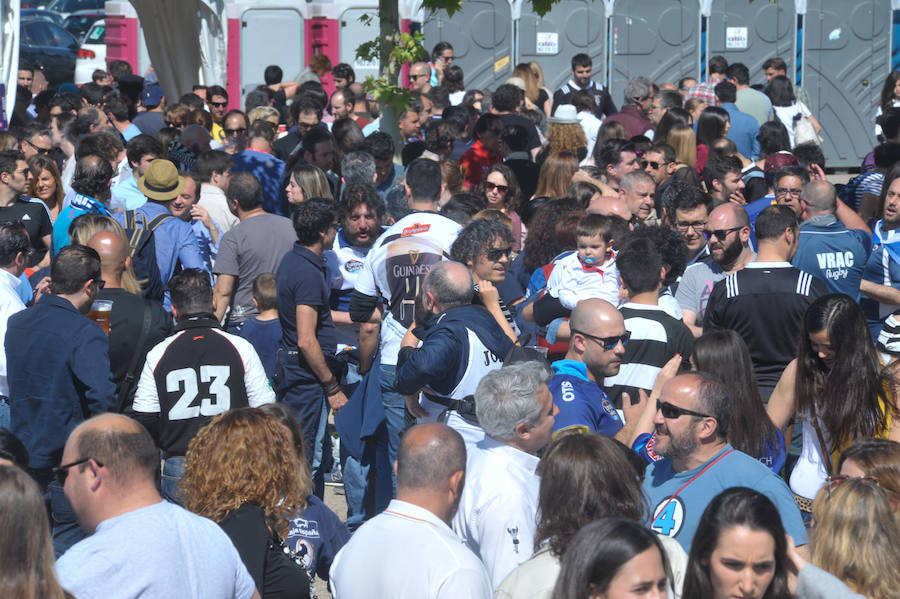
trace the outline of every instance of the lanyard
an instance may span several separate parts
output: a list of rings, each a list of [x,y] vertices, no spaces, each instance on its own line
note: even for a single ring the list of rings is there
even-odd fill
[[[711,462],[700,471],[692,477],[674,493],[668,499],[659,512],[664,511],[671,501],[700,476],[708,470],[719,461],[736,450],[732,448]]]

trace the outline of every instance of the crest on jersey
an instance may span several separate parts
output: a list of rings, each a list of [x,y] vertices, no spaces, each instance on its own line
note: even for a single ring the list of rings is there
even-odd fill
[[[419,257],[419,250],[408,250],[408,255],[410,259],[410,263],[414,266],[417,262]]]
[[[430,229],[430,224],[425,224],[415,223],[412,225],[402,230],[401,237],[407,237],[409,236],[428,232]]]

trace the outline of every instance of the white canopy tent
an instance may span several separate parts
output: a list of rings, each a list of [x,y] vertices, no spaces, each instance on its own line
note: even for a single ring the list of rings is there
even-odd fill
[[[7,124],[11,117],[15,102],[19,56],[19,27],[20,5],[19,0],[0,0],[0,84],[5,85],[5,93],[3,99],[3,107]]]

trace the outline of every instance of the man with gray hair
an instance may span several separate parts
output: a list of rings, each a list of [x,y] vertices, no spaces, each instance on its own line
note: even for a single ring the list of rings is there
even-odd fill
[[[343,158],[341,164],[342,181],[343,186],[347,186],[357,184],[363,184],[374,185],[376,178],[376,167],[375,160],[370,153],[361,151],[356,151],[346,154]]]
[[[545,363],[533,361],[500,368],[489,373],[480,381],[475,393],[476,413],[487,437],[474,446],[470,446],[467,467],[467,482],[452,526],[485,564],[495,590],[510,572],[532,555],[537,517],[539,482],[536,470],[539,460],[536,454],[550,441],[557,411],[547,384],[551,374]]]
[[[484,432],[478,423],[474,395],[476,387],[485,375],[501,367],[503,358],[512,347],[512,342],[488,310],[472,303],[474,293],[472,276],[465,266],[457,262],[446,261],[436,264],[424,279],[421,292],[416,301],[416,328],[404,340],[398,356],[396,379],[397,390],[405,397],[408,411],[421,422],[440,419],[461,433],[468,444],[474,444],[484,439]]]
[[[654,198],[656,187],[655,179],[646,171],[638,169],[625,174],[620,181],[618,191],[619,197],[625,201],[632,215],[630,222],[637,226],[647,226],[660,224],[660,220],[656,212]]]
[[[635,136],[643,135],[654,127],[647,115],[653,103],[652,81],[644,77],[635,77],[628,81],[624,90],[625,103],[619,112],[609,116],[604,122],[619,122],[625,129],[625,139],[629,139]]]
[[[843,293],[858,301],[863,270],[871,252],[872,238],[865,230],[850,228],[836,217],[837,206],[836,191],[833,185],[826,181],[813,181],[804,186],[800,199],[800,220],[798,249],[792,261],[793,265],[824,281],[830,293]],[[843,210],[853,213],[850,209],[842,205]]]
[[[411,427],[402,438],[394,467],[397,479],[397,498],[392,500],[387,510],[362,525],[336,556],[330,570],[331,588],[335,599],[352,599],[372,597],[416,597],[489,599],[492,595],[492,586],[484,566],[448,526],[458,506],[466,478],[466,446],[457,432],[443,424],[430,423]]]

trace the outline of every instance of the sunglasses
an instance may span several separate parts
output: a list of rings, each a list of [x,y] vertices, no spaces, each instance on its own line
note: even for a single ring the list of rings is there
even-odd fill
[[[642,169],[646,169],[649,165],[654,171],[669,163],[667,162],[662,162],[642,160],[640,164]]]
[[[93,458],[86,457],[74,462],[54,468],[53,468],[52,472],[58,483],[62,486],[64,486],[70,468],[86,463]],[[94,460],[98,466],[103,467],[102,463],[96,460]]]
[[[601,337],[589,334],[578,330],[572,329],[570,333],[574,334],[576,333],[600,343],[604,350],[609,351],[614,350],[620,343],[624,346],[626,346],[631,336],[631,332],[627,331],[622,335],[607,337]]]
[[[223,108],[227,106],[227,101],[225,102],[214,102],[210,101],[208,104],[213,107]]]
[[[740,230],[742,227],[739,226],[726,229],[722,229],[712,230],[704,229],[702,232],[704,236],[708,239],[714,235],[717,239],[722,240],[726,238],[729,233]]]
[[[494,248],[488,249],[485,253],[487,260],[492,261],[499,261],[503,257],[510,258],[512,251],[512,247],[498,248]]]
[[[664,418],[669,419],[676,419],[683,415],[688,415],[703,418],[711,418],[712,416],[676,406],[670,403],[661,401],[657,398],[657,410],[661,412]]]
[[[826,489],[828,498],[830,499],[832,490],[844,483],[850,480],[857,480],[866,483],[874,484],[878,485],[880,480],[876,477],[868,476],[856,477],[852,477],[845,475],[833,475],[826,478]]]
[[[227,136],[234,135],[246,132],[247,130],[246,128],[242,128],[230,129],[224,128],[226,129],[222,129]]]
[[[34,149],[38,154],[43,155],[50,155],[54,148],[42,148],[35,145],[34,143],[27,139],[23,140]]]
[[[509,188],[507,185],[500,185],[487,181],[485,184],[485,189],[488,191],[492,191],[496,189],[499,193],[506,193]]]
[[[414,81],[421,77],[429,77],[429,75],[423,74],[411,74],[408,76],[409,80],[410,80]]]

